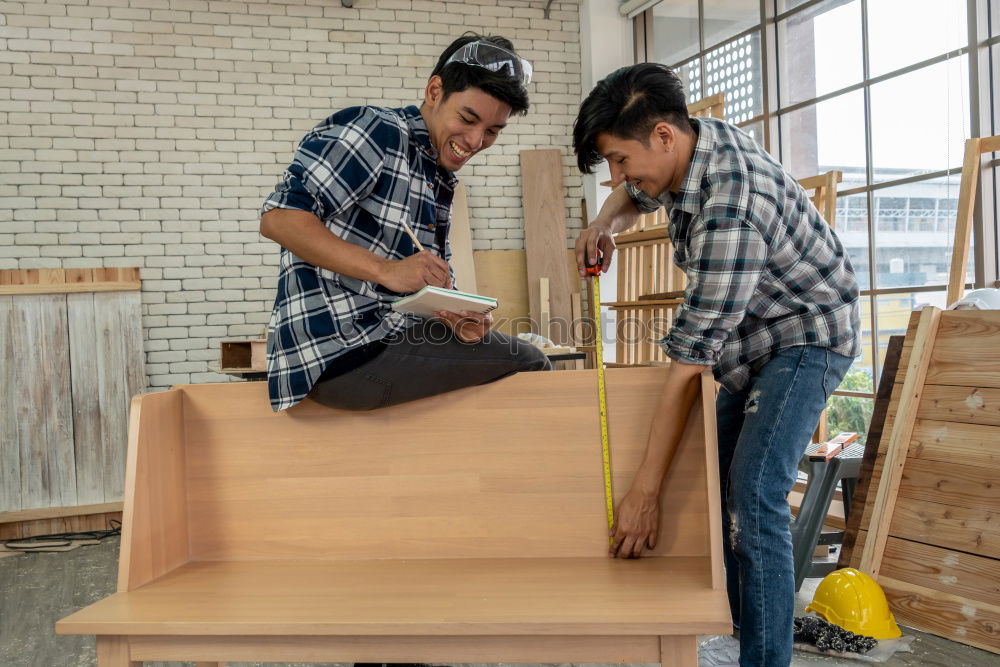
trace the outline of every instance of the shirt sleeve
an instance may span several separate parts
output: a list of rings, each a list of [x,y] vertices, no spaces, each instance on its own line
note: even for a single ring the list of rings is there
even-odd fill
[[[294,209],[308,211],[326,221],[372,193],[382,171],[387,150],[398,147],[401,140],[401,130],[367,110],[355,119],[343,124],[332,124],[310,133],[300,142],[292,161],[272,194],[267,197],[262,206],[261,213],[277,208]]]
[[[660,209],[665,204],[657,199],[651,197],[631,183],[626,183],[625,188],[628,195],[639,211],[644,214],[652,213]]]
[[[673,326],[661,343],[669,357],[681,362],[712,366],[718,361],[724,344],[737,325],[742,321],[759,283],[768,258],[767,244],[757,229],[748,223],[745,212],[737,213],[730,206],[706,210],[701,224],[692,230],[687,249],[687,283],[684,303],[677,308]]]

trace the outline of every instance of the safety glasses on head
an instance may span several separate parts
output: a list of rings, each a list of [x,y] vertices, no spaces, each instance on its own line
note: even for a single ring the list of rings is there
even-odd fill
[[[533,70],[530,63],[513,52],[486,41],[473,41],[460,48],[446,61],[445,65],[455,62],[482,67],[489,70],[506,75],[518,82],[526,88],[530,82]]]

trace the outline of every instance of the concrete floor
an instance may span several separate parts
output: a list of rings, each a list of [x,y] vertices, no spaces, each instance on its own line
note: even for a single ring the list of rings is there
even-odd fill
[[[119,538],[111,538],[100,544],[62,553],[42,554],[19,554],[0,558],[0,667],[90,667],[96,664],[94,637],[56,636],[53,629],[56,620],[113,592],[116,578]],[[903,633],[916,635],[912,653],[898,653],[885,664],[894,667],[908,665],[934,667],[1000,667],[1000,656],[905,628]],[[831,666],[865,664],[854,661],[796,652],[792,666],[819,665]],[[808,580],[799,595],[798,616],[811,597],[818,580]],[[702,645],[717,646],[721,639],[705,637]],[[168,667],[185,663],[146,663],[147,666]],[[265,663],[234,663],[229,667],[246,667]],[[709,662],[706,657],[702,664],[723,667],[719,662]]]

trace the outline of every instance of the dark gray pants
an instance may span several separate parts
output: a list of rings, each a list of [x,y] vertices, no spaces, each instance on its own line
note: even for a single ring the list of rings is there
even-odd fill
[[[388,347],[377,356],[354,370],[316,384],[308,396],[320,403],[333,408],[349,410],[370,410],[415,400],[470,386],[485,384],[521,371],[551,370],[551,364],[543,353],[532,345],[497,332],[491,332],[479,343],[465,343],[456,338],[448,326],[437,320],[427,320],[385,340]]]

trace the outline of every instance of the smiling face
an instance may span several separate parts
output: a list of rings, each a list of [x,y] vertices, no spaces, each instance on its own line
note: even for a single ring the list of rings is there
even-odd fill
[[[688,166],[691,142],[685,133],[669,123],[661,122],[653,128],[646,143],[635,139],[619,137],[606,132],[600,133],[595,140],[598,152],[607,160],[611,175],[612,188],[624,182],[631,183],[652,198],[659,197],[665,190],[678,191]]]
[[[425,99],[421,111],[429,132],[432,145],[438,152],[438,164],[448,170],[457,171],[463,166],[478,152],[492,145],[506,126],[512,107],[478,88],[472,87],[460,92],[454,92],[445,99],[440,77],[432,76],[425,90]]]

